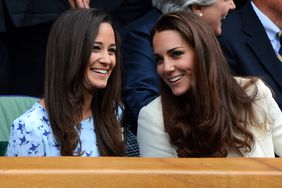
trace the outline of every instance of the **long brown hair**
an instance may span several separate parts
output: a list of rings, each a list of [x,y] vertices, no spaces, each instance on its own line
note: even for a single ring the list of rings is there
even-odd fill
[[[74,151],[81,142],[78,133],[80,122],[82,118],[82,110],[84,102],[83,94],[86,88],[85,71],[100,24],[105,22],[109,23],[113,26],[109,18],[105,13],[96,9],[73,9],[66,12],[58,18],[52,27],[49,38],[47,48],[47,54],[45,72],[45,103],[53,133],[57,141],[60,145],[61,155],[74,155]],[[114,27],[114,31],[117,48],[116,53],[116,65],[112,72],[107,84],[106,88],[93,91],[93,98],[91,104],[91,108],[93,115],[98,147],[99,151],[102,156],[119,156],[124,155],[124,145],[122,139],[122,135],[120,123],[117,118],[118,109],[120,105],[120,98],[121,78],[119,56],[120,45],[118,36]]]
[[[195,61],[194,84],[192,89],[182,96],[174,96],[170,88],[162,81],[161,84],[161,95],[165,129],[169,135],[171,143],[177,148],[178,157],[213,157],[226,156],[231,148],[242,149],[245,151],[250,151],[254,143],[254,137],[249,130],[249,124],[255,124],[255,120],[252,105],[257,94],[257,87],[255,86],[256,78],[251,78],[241,87],[235,79],[231,76],[228,65],[224,57],[216,37],[207,24],[203,23],[198,16],[192,13],[182,11],[162,15],[154,29],[153,33],[160,32],[166,30],[174,30],[180,33],[184,40],[195,49]],[[254,87],[254,91],[249,96],[245,93],[250,86]]]

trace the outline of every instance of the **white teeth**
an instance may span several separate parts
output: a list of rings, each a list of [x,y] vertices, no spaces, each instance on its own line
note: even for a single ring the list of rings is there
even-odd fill
[[[93,71],[101,74],[106,74],[107,72],[107,70],[97,69],[93,69]]]
[[[175,82],[179,80],[184,76],[182,75],[181,75],[174,77],[169,79],[169,81],[172,82],[170,83]]]

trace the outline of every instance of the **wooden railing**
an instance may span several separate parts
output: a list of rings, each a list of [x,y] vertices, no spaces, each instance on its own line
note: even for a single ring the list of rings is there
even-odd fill
[[[31,157],[27,158],[17,157],[0,157],[0,188],[82,188],[113,187],[132,188],[143,187],[141,188],[152,187],[168,188],[193,187],[218,188],[222,187],[235,188],[263,188],[282,187],[282,159],[232,158],[223,158],[219,159],[211,158],[184,159],[158,158],[117,158],[103,157],[95,158],[73,157]]]

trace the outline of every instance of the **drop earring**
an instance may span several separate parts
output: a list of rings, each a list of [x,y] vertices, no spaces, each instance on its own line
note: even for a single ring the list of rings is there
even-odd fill
[[[203,15],[203,13],[200,12],[199,15],[201,18]]]

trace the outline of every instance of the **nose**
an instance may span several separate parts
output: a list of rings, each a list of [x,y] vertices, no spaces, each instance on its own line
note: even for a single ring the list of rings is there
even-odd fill
[[[233,10],[237,7],[236,6],[233,0],[230,0],[229,5],[229,10]]]
[[[175,69],[174,63],[168,60],[164,60],[163,67],[164,72],[166,73],[170,73],[174,71]]]
[[[109,52],[106,52],[102,53],[100,57],[99,62],[103,64],[110,64],[111,62],[110,54],[107,53]]]

